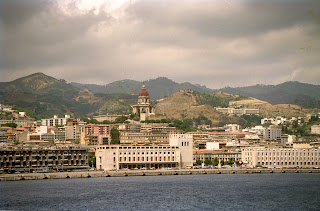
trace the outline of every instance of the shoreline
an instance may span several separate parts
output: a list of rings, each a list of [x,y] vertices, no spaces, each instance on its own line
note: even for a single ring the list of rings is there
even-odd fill
[[[281,174],[290,173],[320,173],[320,169],[180,169],[178,170],[131,170],[123,171],[125,170],[117,171],[93,171],[71,172],[65,172],[43,173],[33,173],[11,174],[4,174],[0,175],[0,181],[6,181],[29,180],[57,179],[87,178],[106,177],[114,177],[137,176],[155,176],[178,175],[189,175],[212,174],[264,174],[283,173]],[[69,178],[66,177],[69,176]]]

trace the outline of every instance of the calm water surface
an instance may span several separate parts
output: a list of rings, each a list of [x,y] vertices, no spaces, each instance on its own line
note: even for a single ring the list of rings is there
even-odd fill
[[[320,210],[320,174],[272,174],[238,175],[228,174],[230,175],[196,175],[174,176],[128,177],[65,179],[48,180],[16,181],[0,182],[0,210]]]

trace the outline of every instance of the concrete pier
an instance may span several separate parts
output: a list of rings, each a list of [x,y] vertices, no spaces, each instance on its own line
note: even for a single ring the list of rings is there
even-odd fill
[[[281,174],[290,173],[320,173],[320,169],[183,169],[179,170],[138,170],[116,171],[108,171],[72,172],[66,172],[44,173],[34,173],[12,174],[0,174],[0,181],[30,180],[53,179],[62,179],[83,178],[87,179],[97,177],[106,177],[107,175],[110,177],[125,177],[125,175],[130,176],[151,176],[180,175],[188,175],[211,174],[260,174],[283,173]],[[69,176],[69,178],[66,177]]]

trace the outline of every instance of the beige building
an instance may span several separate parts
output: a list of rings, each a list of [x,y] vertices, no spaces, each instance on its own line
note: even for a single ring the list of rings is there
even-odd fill
[[[286,167],[320,167],[320,153],[319,149],[313,148],[273,148],[257,147],[252,148],[247,148],[243,149],[242,154],[242,162],[246,164],[249,167],[261,166],[266,167],[281,167],[279,168]]]
[[[311,134],[320,134],[320,125],[314,125],[312,126],[311,127]]]
[[[281,137],[282,129],[274,125],[270,125],[269,127],[265,129],[265,133],[264,138],[267,140],[281,140]]]
[[[34,126],[34,121],[24,120],[0,120],[0,125],[9,123],[13,123],[17,124],[18,127],[21,127]]]
[[[170,145],[101,145],[96,147],[96,165],[98,169],[110,170],[114,169],[119,170],[119,169],[152,168],[183,168],[193,165],[192,156],[192,146],[193,148],[192,136],[184,134],[171,134],[170,137]]]

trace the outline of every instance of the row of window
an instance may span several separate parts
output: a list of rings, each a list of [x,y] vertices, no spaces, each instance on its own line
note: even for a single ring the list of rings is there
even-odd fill
[[[123,155],[121,154],[125,155],[128,153],[126,152],[123,153],[121,152],[118,154]],[[142,152],[140,153],[143,155],[146,153],[144,152]],[[174,154],[176,152],[172,151],[171,154]],[[132,154],[135,155],[136,153],[136,152],[132,152]],[[154,154],[158,154],[157,150],[155,153],[154,151]],[[150,154],[153,154],[153,151],[151,151]],[[163,154],[166,154],[166,151],[164,151]],[[170,154],[170,151],[168,151],[167,154]],[[128,152],[129,156],[131,153],[131,152]],[[140,152],[137,152],[137,153],[139,156]],[[159,153],[160,154],[162,154],[161,150]],[[149,155],[149,152],[146,152],[147,155],[148,153]]]
[[[119,149],[144,149],[142,150],[147,149],[178,149],[178,147],[176,146],[151,146],[153,147],[145,146],[138,147],[134,146],[136,147],[119,147]],[[108,147],[99,147],[99,149],[115,149],[118,147],[112,147],[106,146]]]
[[[318,160],[318,157],[314,156],[316,157],[287,157],[289,158],[283,157],[273,157],[273,160],[303,160],[301,159],[308,160]],[[258,157],[258,160],[272,160],[272,157]]]
[[[268,153],[262,153],[260,154],[263,155],[265,154],[266,156],[270,155],[269,156],[271,155],[276,156],[274,155],[288,156],[286,155],[290,156],[293,155],[291,156],[299,155],[299,153],[301,157],[302,155],[305,156],[307,155],[308,156],[310,155],[315,156],[320,154],[318,152],[314,152],[313,154],[313,152],[309,153],[308,151],[308,153],[304,152],[292,152],[292,155],[291,152],[288,152],[288,155],[287,152],[276,152],[270,153],[266,152]],[[258,153],[258,157],[260,155],[259,151]]]
[[[122,157],[124,158],[120,157],[119,159],[119,162],[127,162],[127,161],[129,162],[134,161],[132,162],[139,161],[137,162],[142,161],[175,161],[175,157],[173,155],[172,157],[168,156],[169,157],[149,157],[151,158],[147,157],[140,157],[142,158],[138,157],[137,158],[135,157],[130,158],[132,157],[130,157],[126,158],[128,157]],[[116,158],[114,156],[114,162],[116,162]]]
[[[320,163],[316,162],[275,162],[277,163],[271,162],[258,162],[258,165],[292,165],[296,166],[303,165],[317,165]]]

